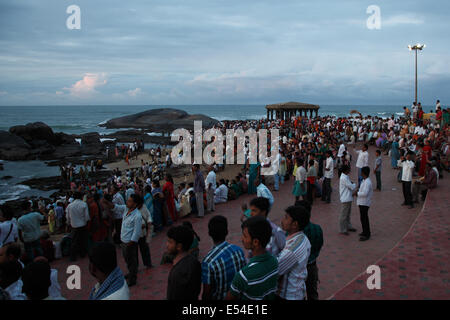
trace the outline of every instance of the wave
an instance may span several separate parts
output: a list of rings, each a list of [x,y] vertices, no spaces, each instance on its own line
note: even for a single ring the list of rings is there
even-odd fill
[[[2,185],[0,188],[0,204],[2,204],[7,201],[15,200],[19,199],[21,194],[32,189],[28,186],[24,185],[12,185],[14,186],[6,185]]]
[[[67,130],[86,129],[95,128],[95,126],[86,124],[76,124],[72,125],[51,125],[51,127],[54,131],[59,130]]]

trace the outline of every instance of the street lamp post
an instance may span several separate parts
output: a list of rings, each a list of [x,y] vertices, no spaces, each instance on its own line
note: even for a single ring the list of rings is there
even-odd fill
[[[418,44],[414,45],[408,45],[408,47],[410,51],[414,50],[415,52],[415,100],[416,106],[418,102],[417,95],[417,88],[418,80],[417,73],[418,75],[417,68],[417,56],[418,56],[417,52],[418,50],[422,50],[427,46],[424,44]]]

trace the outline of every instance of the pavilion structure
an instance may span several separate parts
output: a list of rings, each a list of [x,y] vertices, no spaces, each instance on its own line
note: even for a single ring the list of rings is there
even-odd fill
[[[315,117],[317,117],[320,106],[311,104],[296,102],[287,102],[285,103],[272,104],[266,106],[267,112],[267,119],[271,120],[277,119],[285,120],[289,119],[293,116],[297,116],[308,117],[308,111],[309,113],[309,118],[313,118],[313,113],[315,113]]]

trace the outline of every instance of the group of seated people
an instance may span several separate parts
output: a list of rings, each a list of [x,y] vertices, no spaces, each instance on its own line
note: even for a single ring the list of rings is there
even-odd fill
[[[219,179],[219,181],[216,185],[214,193],[214,204],[220,204],[233,200],[235,200],[248,191],[248,184],[245,176],[240,172],[235,178],[230,181],[229,179]],[[188,214],[197,215],[197,206],[193,182],[187,183],[183,182],[178,185],[176,197],[176,203],[177,211],[179,211],[181,217],[188,215]],[[206,192],[203,198],[204,206],[207,207],[207,203]]]

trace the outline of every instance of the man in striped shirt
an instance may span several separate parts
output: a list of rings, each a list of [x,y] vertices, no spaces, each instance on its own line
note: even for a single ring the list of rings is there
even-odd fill
[[[303,231],[309,222],[309,212],[303,206],[290,206],[285,211],[285,215],[281,222],[282,228],[286,231],[288,235],[285,246],[278,257],[279,271],[280,281],[278,295],[281,299],[288,300],[305,300],[306,296],[306,287],[305,283],[307,276],[307,264],[311,249],[311,245],[307,237]]]
[[[242,224],[242,241],[245,249],[252,250],[253,255],[248,264],[237,273],[235,275],[226,299],[229,300],[273,300],[276,296],[278,277],[278,263],[276,258],[266,251],[266,246],[271,237],[272,229],[268,221],[262,217],[251,217]]]
[[[236,273],[240,271],[246,264],[243,250],[238,246],[228,243],[225,239],[228,233],[227,220],[224,216],[215,216],[208,222],[208,232],[214,243],[214,246],[202,261],[202,277],[203,289],[202,300],[224,300],[229,289],[232,281]]]

